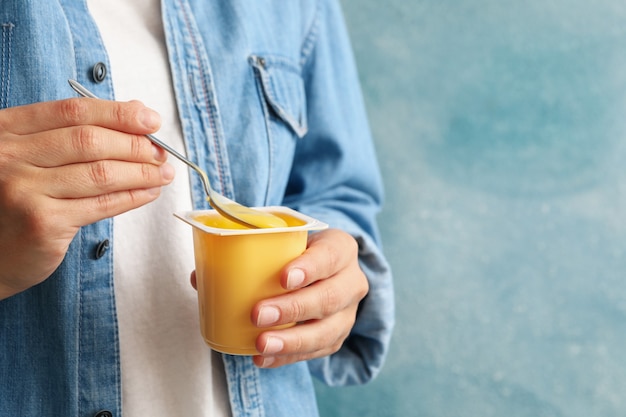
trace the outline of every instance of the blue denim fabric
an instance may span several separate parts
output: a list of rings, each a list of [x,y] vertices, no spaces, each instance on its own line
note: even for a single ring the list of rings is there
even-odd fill
[[[387,350],[394,320],[393,293],[390,270],[381,252],[375,218],[382,200],[382,188],[348,39],[336,0],[270,0],[242,1],[162,0],[163,19],[180,117],[190,159],[199,161],[219,191],[248,205],[287,205],[351,233],[360,244],[360,264],[370,280],[370,292],[362,303],[355,328],[341,350],[329,357],[271,370],[257,369],[249,357],[224,356],[233,416],[317,416],[311,374],[333,386],[368,382],[381,368]],[[0,415],[21,416],[50,415],[88,417],[105,408],[117,416],[122,416],[117,325],[113,284],[112,249],[96,258],[97,245],[107,239],[113,242],[111,219],[82,228],[72,243],[63,264],[46,282],[0,302]],[[0,7],[0,107],[4,107],[74,96],[66,81],[74,77],[101,97],[115,98],[110,77],[98,85],[91,79],[92,66],[98,62],[108,64],[106,51],[83,0],[1,0]],[[199,178],[192,176],[192,190],[195,208],[207,208]]]

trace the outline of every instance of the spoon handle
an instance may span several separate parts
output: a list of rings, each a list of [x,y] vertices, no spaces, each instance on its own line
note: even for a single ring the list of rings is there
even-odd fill
[[[211,195],[209,190],[208,179],[205,174],[200,168],[200,167],[188,159],[170,146],[165,143],[152,134],[143,135],[151,141],[151,142],[160,147],[196,171],[201,176],[207,195]],[[81,84],[75,80],[69,79],[68,81],[71,87],[81,96],[90,98],[99,99],[98,97]]]

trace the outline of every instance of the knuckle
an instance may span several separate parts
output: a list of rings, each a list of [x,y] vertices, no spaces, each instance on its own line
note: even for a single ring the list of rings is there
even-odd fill
[[[122,126],[126,126],[133,123],[139,110],[142,106],[141,102],[134,100],[126,103],[122,102],[115,102],[112,115],[113,119]]]
[[[334,250],[334,248],[330,246],[329,246],[327,247],[326,248],[326,257],[331,271],[335,271],[337,268],[338,263],[339,265],[339,252],[341,251]]]
[[[369,292],[369,282],[367,278],[364,273],[360,270],[359,269],[360,277],[359,284],[357,287],[357,295],[359,300],[363,299]]]
[[[286,315],[287,321],[292,322],[296,322],[301,321],[305,319],[307,314],[307,309],[304,303],[296,300],[287,308]]]
[[[358,254],[359,248],[359,247],[358,243],[356,239],[350,235],[346,233],[343,233],[344,239],[344,245],[349,248],[351,254],[355,255]]]
[[[5,213],[11,213],[16,214],[26,219],[27,226],[31,223],[30,219],[38,206],[34,202],[32,179],[26,176],[14,175],[10,173],[7,177],[0,172],[0,209]]]
[[[84,123],[87,117],[88,111],[88,105],[87,100],[80,98],[72,98],[65,100],[60,100],[59,105],[58,113],[62,119],[67,123],[71,125],[78,125]]]
[[[124,124],[130,119],[131,115],[130,107],[132,106],[125,105],[122,103],[117,103],[114,108],[112,115],[116,123]]]
[[[114,215],[139,207],[144,204],[155,198],[140,190],[128,190],[124,191],[107,193],[96,196],[94,206],[95,210],[108,216]]]
[[[113,204],[113,200],[111,195],[109,194],[103,194],[98,196],[97,196],[95,201],[96,209],[101,212],[108,213],[112,208]]]
[[[154,171],[154,167],[149,164],[142,164],[141,167],[141,172],[143,180],[144,181],[146,185],[151,185],[155,180],[156,175]]]
[[[329,336],[327,340],[327,344],[325,345],[327,349],[329,354],[339,351],[348,337],[356,319],[354,315],[351,314],[345,321],[343,321],[344,326],[337,328],[336,333],[328,332],[327,333]]]
[[[50,214],[47,210],[43,210],[38,208],[35,208],[28,211],[27,215],[24,222],[25,229],[25,233],[34,238],[34,240],[39,240],[40,238],[48,236],[50,232]]]
[[[329,355],[335,353],[340,350],[342,346],[345,339],[342,334],[342,336],[341,337],[331,338],[333,339],[329,338],[328,342],[325,346],[324,353],[325,355]]]
[[[304,349],[305,351],[305,346],[306,344],[304,339],[302,336],[298,336],[291,341],[291,345],[290,347],[293,353],[294,352],[303,352]]]
[[[339,351],[343,345],[343,343],[347,337],[347,334],[346,336],[339,340],[337,340],[335,344],[331,345],[329,354],[331,354],[335,353]]]
[[[109,162],[104,160],[100,160],[94,162],[90,164],[90,173],[89,173],[91,181],[100,189],[107,189],[114,185],[114,178],[111,167]]]
[[[140,197],[138,191],[130,190],[125,193],[125,197],[127,198],[128,206],[131,207],[137,207],[143,203],[143,201]]]
[[[147,159],[146,156],[150,154],[151,151],[150,146],[150,142],[146,139],[142,137],[138,136],[131,136],[130,146],[131,158],[138,161]]]
[[[335,233],[336,239],[334,239],[335,244],[325,246],[325,256],[331,271],[335,271],[341,268],[346,259],[356,259],[358,254],[358,243],[352,236],[344,232],[336,230],[330,231]]]
[[[99,146],[99,139],[96,132],[96,128],[92,126],[82,125],[83,126],[78,126],[72,130],[72,135],[71,139],[74,150],[82,155],[93,157],[96,155]]]
[[[336,312],[341,299],[340,295],[332,286],[327,286],[326,288],[318,293],[319,294],[320,318],[329,316]]]
[[[335,345],[337,342],[337,337],[331,332],[325,332],[319,336],[319,342],[321,347],[329,349],[328,348]]]

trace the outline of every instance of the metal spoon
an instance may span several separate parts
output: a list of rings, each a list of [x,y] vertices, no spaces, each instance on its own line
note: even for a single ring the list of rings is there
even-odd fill
[[[244,226],[254,228],[283,227],[288,225],[283,219],[268,212],[263,211],[244,206],[218,193],[212,189],[207,175],[200,167],[154,136],[147,133],[146,137],[156,145],[162,148],[197,172],[200,176],[211,206],[217,210],[223,216],[235,222]],[[73,79],[67,80],[71,86],[80,96],[98,99],[98,97],[82,85]]]

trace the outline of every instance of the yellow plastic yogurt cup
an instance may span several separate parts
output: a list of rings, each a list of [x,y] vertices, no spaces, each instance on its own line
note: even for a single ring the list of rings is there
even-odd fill
[[[269,211],[285,220],[288,227],[250,229],[227,219],[214,210],[195,211],[175,213],[175,216],[192,226],[201,334],[210,347],[219,352],[237,355],[254,355],[259,353],[255,346],[256,337],[268,328],[260,329],[253,324],[251,318],[252,308],[258,301],[288,292],[280,285],[280,272],[285,265],[306,250],[308,232],[328,228],[326,224],[286,207],[263,207],[257,209]],[[273,328],[286,328],[296,323]]]

